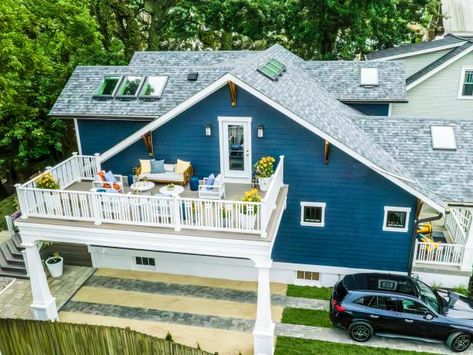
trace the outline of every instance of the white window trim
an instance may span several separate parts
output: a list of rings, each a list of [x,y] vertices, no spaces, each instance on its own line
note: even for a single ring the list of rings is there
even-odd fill
[[[326,203],[318,202],[302,202],[301,200],[300,204],[301,208],[301,217],[300,222],[301,226],[322,227],[326,226],[325,225],[325,215]],[[320,223],[312,222],[305,222],[304,219],[304,208],[306,207],[321,207],[322,209],[321,217],[321,221]]]
[[[471,96],[467,96],[462,95],[465,76],[466,71],[473,71],[473,66],[463,66],[461,72],[460,83],[458,91],[458,99],[465,100],[473,100],[473,95]]]
[[[383,231],[396,232],[407,232],[409,227],[409,219],[411,211],[411,208],[401,207],[389,206],[385,206],[384,209],[383,230]],[[406,223],[404,228],[387,227],[386,222],[387,224],[387,215],[389,211],[400,212],[406,212]]]

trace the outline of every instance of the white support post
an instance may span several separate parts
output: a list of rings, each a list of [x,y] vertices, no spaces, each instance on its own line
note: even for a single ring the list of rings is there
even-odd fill
[[[16,188],[17,198],[18,196],[19,207],[21,211],[21,219],[26,219],[28,218],[28,214],[27,201],[25,200],[24,191],[20,190],[21,184],[18,183],[13,186]]]
[[[94,153],[95,159],[96,168],[96,172],[98,172],[102,170],[100,161],[99,160],[100,153]]]
[[[258,270],[258,281],[257,304],[257,315],[255,325],[253,332],[254,340],[254,355],[272,355],[274,351],[274,331],[275,325],[272,320],[270,283],[269,272],[273,261],[269,259],[254,262]]]
[[[31,307],[35,320],[57,320],[58,316],[55,297],[52,296],[49,287],[44,269],[42,263],[37,243],[33,243],[31,244],[22,244],[25,248],[24,250],[25,262],[30,280],[31,289],[33,298],[33,304],[32,302]]]
[[[174,196],[173,197],[173,222],[175,231],[181,231],[181,216],[180,218],[181,212],[181,201],[178,197]]]
[[[471,272],[473,268],[473,223],[470,223],[469,229],[467,232],[467,239],[464,248],[463,257],[461,266],[461,270],[467,271]]]
[[[91,193],[91,199],[93,211],[94,220],[94,224],[97,225],[101,225],[102,223],[102,217],[101,219],[102,214],[101,207],[102,209],[101,196],[95,191]]]

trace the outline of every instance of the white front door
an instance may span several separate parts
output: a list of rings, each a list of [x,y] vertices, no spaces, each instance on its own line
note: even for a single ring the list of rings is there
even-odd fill
[[[219,117],[220,139],[220,153],[221,169],[225,177],[230,179],[250,181],[252,175],[251,152],[251,117]]]

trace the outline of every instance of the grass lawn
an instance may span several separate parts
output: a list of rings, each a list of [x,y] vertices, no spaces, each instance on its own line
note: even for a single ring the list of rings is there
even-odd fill
[[[277,337],[275,352],[275,355],[306,355],[317,354],[344,355],[348,354],[353,355],[372,355],[370,354],[377,355],[426,355],[429,353],[425,353],[409,351],[396,350],[385,348],[377,348],[373,347],[348,344],[335,343],[322,341],[304,339],[285,337]]]
[[[283,323],[297,324],[309,326],[325,327],[329,328],[333,327],[329,317],[329,312],[324,310],[311,310],[287,307],[283,309],[282,322]]]
[[[300,286],[292,285],[288,285],[286,296],[297,297],[308,298],[325,300],[329,300],[332,292],[332,288],[324,287]]]
[[[13,194],[8,197],[2,200],[0,200],[0,230],[6,230],[7,228],[4,216],[9,215],[13,213],[17,210],[16,195],[17,194]]]

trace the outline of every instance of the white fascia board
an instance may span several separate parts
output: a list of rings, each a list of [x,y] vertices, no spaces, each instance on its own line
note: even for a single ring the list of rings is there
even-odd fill
[[[464,44],[466,42],[459,42],[457,43],[456,43],[439,47],[432,48],[406,53],[390,56],[387,57],[372,59],[368,61],[387,61],[400,59],[419,55],[431,53],[443,50],[455,48],[460,46]]]
[[[406,90],[408,91],[429,78],[458,60],[473,51],[473,46],[472,46],[457,55],[441,65],[427,73],[426,74],[410,84],[406,86]]]
[[[16,223],[21,233],[23,245],[28,246],[43,240],[55,242],[71,243],[85,245],[91,245],[101,247],[111,247],[127,249],[135,249],[189,254],[206,255],[235,258],[251,259],[256,263],[271,259],[272,245],[269,241],[258,241],[227,238],[201,237],[182,235],[146,233],[126,229],[122,230],[93,227],[79,227],[62,224],[33,223],[20,221]]]
[[[99,160],[102,164],[106,160],[115,155],[140,139],[142,135],[154,130],[202,100],[222,87],[229,81],[229,74],[226,74],[193,96],[183,102],[160,117],[146,125],[142,128],[129,136],[99,156]]]
[[[80,133],[79,129],[78,120],[77,118],[74,118],[74,130],[75,128],[76,139],[78,150],[79,155],[82,155],[82,146],[80,137]]]
[[[413,195],[428,203],[431,207],[443,213],[445,208],[409,186],[399,178],[387,173],[383,169],[319,129],[272,99],[233,75],[228,73],[198,93],[174,108],[154,121],[151,122],[99,156],[100,163],[126,148],[140,139],[142,135],[159,127],[216,91],[231,81],[241,88],[247,91],[259,99],[295,121],[325,140],[329,142],[355,159],[359,161]]]

